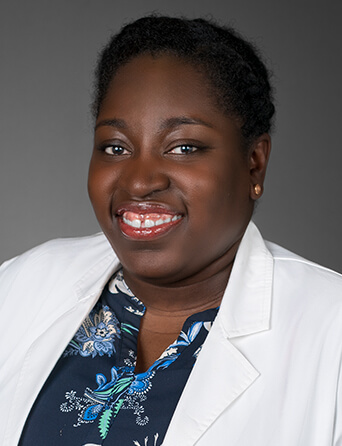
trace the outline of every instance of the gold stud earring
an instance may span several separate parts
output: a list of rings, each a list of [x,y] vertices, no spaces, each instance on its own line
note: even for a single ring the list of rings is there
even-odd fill
[[[262,190],[261,186],[259,184],[255,184],[257,185],[254,185],[254,191],[257,196],[259,196]]]

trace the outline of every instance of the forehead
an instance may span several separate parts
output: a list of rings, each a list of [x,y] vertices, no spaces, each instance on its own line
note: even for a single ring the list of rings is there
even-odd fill
[[[205,110],[219,114],[223,114],[216,105],[215,97],[210,83],[206,76],[197,68],[188,62],[178,57],[170,55],[165,55],[154,57],[150,55],[140,55],[119,68],[111,82],[105,98],[101,106],[100,112],[109,107],[116,107],[120,105],[121,113],[132,112],[137,109],[141,110],[155,108],[161,113],[180,110],[198,111],[198,113]]]

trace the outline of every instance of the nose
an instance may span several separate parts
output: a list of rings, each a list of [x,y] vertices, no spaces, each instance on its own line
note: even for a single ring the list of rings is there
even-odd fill
[[[170,184],[170,179],[165,167],[162,159],[158,160],[151,156],[138,156],[137,158],[133,157],[123,171],[121,178],[121,188],[125,190],[133,198],[142,199],[163,191],[169,188]]]

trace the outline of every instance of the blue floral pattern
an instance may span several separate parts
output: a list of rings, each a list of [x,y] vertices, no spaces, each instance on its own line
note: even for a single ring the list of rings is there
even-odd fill
[[[99,431],[102,438],[106,438],[110,425],[121,409],[126,409],[133,410],[136,417],[136,423],[141,426],[146,424],[150,421],[148,416],[142,416],[145,411],[143,403],[146,399],[146,395],[152,387],[152,380],[158,369],[166,369],[178,358],[181,353],[180,347],[185,347],[191,344],[196,338],[203,326],[206,329],[210,327],[204,322],[194,322],[189,328],[186,333],[182,331],[178,339],[166,349],[163,353],[145,373],[134,374],[135,362],[133,357],[125,359],[128,365],[120,368],[112,367],[110,380],[108,381],[104,374],[100,373],[96,375],[97,388],[93,390],[89,388],[86,389],[83,397],[76,397],[75,391],[70,391],[65,394],[66,402],[62,403],[60,407],[61,411],[68,412],[74,410],[78,410],[78,422],[73,426],[77,427],[84,423],[94,422],[100,414],[99,423]]]
[[[110,311],[109,307],[105,305],[97,311],[91,312],[87,318],[84,321],[67,348],[64,353],[64,356],[75,355],[79,354],[84,357],[91,356],[94,358],[97,355],[101,356],[106,355],[111,356],[115,351],[115,339],[120,337],[120,333],[119,322],[114,313]]]

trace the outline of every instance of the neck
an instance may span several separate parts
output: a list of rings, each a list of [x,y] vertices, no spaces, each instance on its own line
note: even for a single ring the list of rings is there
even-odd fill
[[[133,274],[127,269],[123,268],[124,277],[127,284],[135,295],[144,303],[146,310],[141,322],[139,329],[136,372],[146,371],[160,355],[178,336],[187,318],[192,315],[210,308],[214,308],[220,305],[228,281],[239,242],[228,255],[224,255],[202,271],[198,272],[190,277],[168,283],[164,279],[162,283],[145,279]]]
[[[123,270],[125,281],[134,294],[143,302],[147,310],[150,315],[154,314],[156,317],[185,318],[192,314],[219,306],[229,279],[235,255],[227,263],[227,259],[219,259],[216,264],[188,278],[169,283],[152,281],[136,276],[126,269]]]

